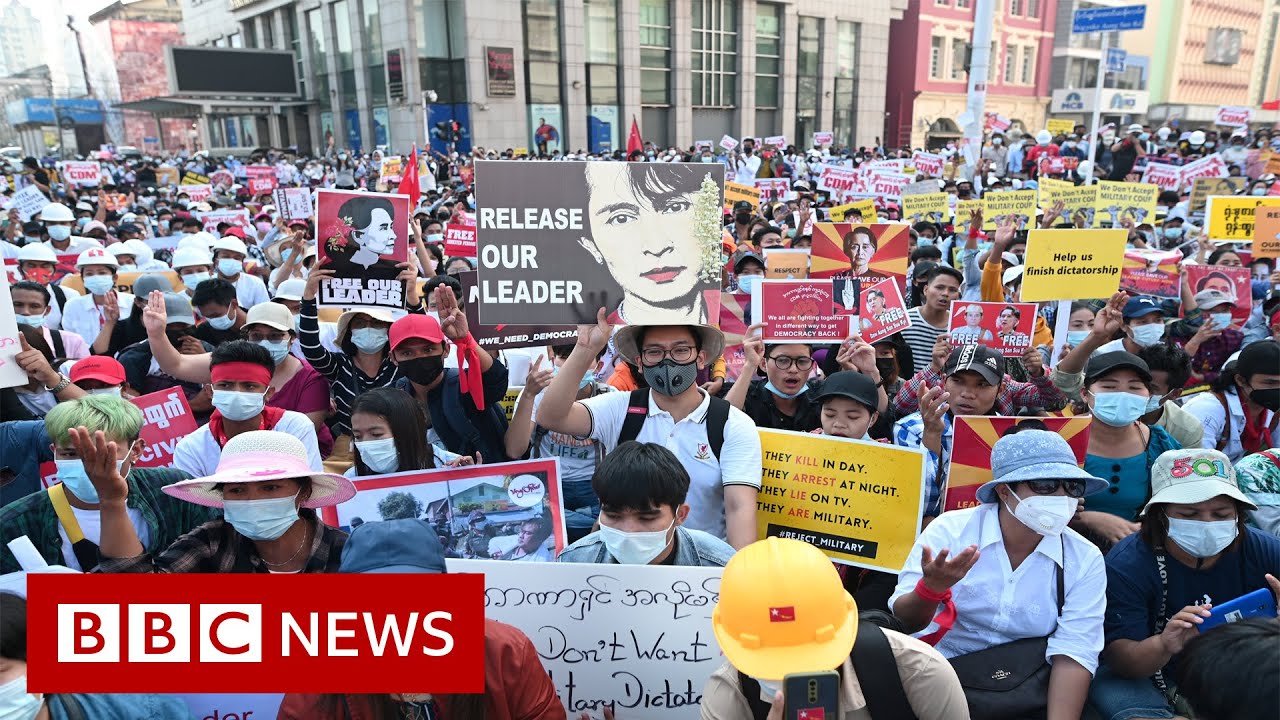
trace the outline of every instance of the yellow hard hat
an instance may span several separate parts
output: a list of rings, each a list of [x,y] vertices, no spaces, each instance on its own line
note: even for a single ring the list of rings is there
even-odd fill
[[[839,667],[852,651],[858,623],[856,603],[843,586],[833,563],[817,548],[799,540],[770,537],[739,550],[724,568],[718,602],[713,612],[713,629],[723,653],[738,671],[757,678],[780,680],[787,674],[826,671]]]

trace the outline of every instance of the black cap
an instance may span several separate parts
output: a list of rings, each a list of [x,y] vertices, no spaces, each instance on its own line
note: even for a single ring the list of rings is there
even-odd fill
[[[733,267],[735,275],[738,272],[743,262],[747,260],[753,260],[757,262],[763,267],[765,267],[765,262],[760,255],[754,252],[746,251],[739,254],[739,256],[735,259]]]
[[[912,275],[912,281],[914,285],[922,282],[929,272],[933,270],[939,264],[932,261],[924,260],[920,260],[915,264]]]
[[[754,208],[749,201],[739,200],[733,204],[733,211],[735,214],[739,212],[748,211],[754,212]]]
[[[1236,361],[1237,374],[1246,379],[1257,374],[1276,374],[1280,365],[1280,343],[1266,340],[1252,343],[1244,348],[1240,353]]]
[[[841,371],[829,375],[823,383],[815,397],[820,402],[831,397],[842,397],[850,399],[867,407],[873,412],[877,410],[879,402],[878,389],[876,383],[866,376],[856,371]]]
[[[142,230],[138,225],[131,223],[125,223],[118,226],[117,230],[117,234],[130,233],[141,234]]]
[[[998,385],[1002,381],[1006,371],[1006,365],[1005,358],[999,353],[985,345],[974,344],[962,346],[952,351],[944,366],[944,374],[951,375],[964,371],[973,371],[978,373],[992,385]]]
[[[29,221],[23,224],[22,228],[24,235],[37,236],[42,234],[44,227],[42,223],[33,221]]]
[[[1125,368],[1134,370],[1146,383],[1151,381],[1150,369],[1146,362],[1134,354],[1121,350],[1095,355],[1090,358],[1085,369],[1085,382],[1089,383],[1110,373],[1115,370]]]

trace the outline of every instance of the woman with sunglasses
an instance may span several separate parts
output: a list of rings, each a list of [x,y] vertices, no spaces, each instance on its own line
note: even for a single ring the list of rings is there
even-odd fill
[[[921,633],[937,618],[943,622],[923,638],[954,663],[962,656],[1027,638],[1046,638],[1045,649],[1032,662],[1047,660],[1051,669],[1045,701],[1048,720],[1079,719],[1101,648],[1107,581],[1102,555],[1096,546],[1066,526],[1079,508],[1080,498],[1107,488],[1107,483],[1078,468],[1073,450],[1060,435],[1041,429],[1040,421],[1028,420],[1010,430],[994,444],[991,456],[992,480],[977,488],[978,506],[942,513],[922,531],[903,568],[889,606],[908,632]],[[987,716],[981,710],[971,707],[975,718]],[[946,630],[948,616],[955,622]]]
[[[760,332],[765,325],[757,323],[748,328],[743,344],[745,359],[739,378],[726,393],[725,398],[730,404],[742,410],[761,428],[809,432],[820,427],[820,405],[808,391],[821,383],[818,379],[811,379],[815,363],[810,345],[801,344],[764,344]]]

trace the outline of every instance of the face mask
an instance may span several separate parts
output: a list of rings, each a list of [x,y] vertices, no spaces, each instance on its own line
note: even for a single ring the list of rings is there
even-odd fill
[[[1151,137],[1149,133],[1144,132],[1139,135],[1139,140],[1143,141],[1143,142],[1147,141]]]
[[[225,419],[237,422],[247,420],[261,413],[264,407],[264,394],[214,389],[212,395],[212,403]]]
[[[783,688],[778,681],[771,681],[749,676],[760,685],[762,696],[769,698],[771,702]]]
[[[783,392],[770,381],[766,383],[766,389],[779,398],[788,399],[792,399],[797,398],[804,394],[808,389],[808,384],[803,385],[799,391],[794,394],[789,395]]]
[[[1265,196],[1267,193],[1267,189],[1264,187],[1256,187],[1251,190],[1251,195],[1256,196]]]
[[[1229,312],[1225,313],[1213,313],[1210,315],[1216,327],[1220,329],[1228,327],[1232,321],[1232,313]]]
[[[122,397],[122,389],[119,387],[109,387],[107,388],[102,388],[88,391],[88,394],[93,395],[97,395],[110,396],[119,398]]]
[[[215,330],[224,331],[230,329],[234,324],[235,320],[235,316],[229,313],[228,315],[219,317],[210,317],[207,321]]]
[[[224,520],[232,525],[235,530],[249,539],[265,541],[279,538],[298,520],[299,516],[295,502],[298,495],[288,497],[243,501],[224,500]]]
[[[379,352],[388,344],[388,328],[362,328],[351,331],[351,339],[354,345],[361,351],[368,354],[373,354]]]
[[[426,235],[426,243],[442,243],[444,240],[444,235],[441,233],[434,233]]]
[[[54,460],[57,468],[57,477],[76,497],[89,503],[97,503],[99,499],[98,492],[88,477],[84,468],[82,460],[78,459],[68,460]]]
[[[918,237],[917,245],[920,247],[926,247],[935,245],[936,243],[935,239],[931,237],[923,236]]]
[[[95,275],[83,279],[84,288],[94,295],[101,296],[106,294],[115,287],[114,279],[108,275]]]
[[[709,156],[702,156],[700,161],[704,163],[708,163],[712,162],[713,158]]]
[[[47,228],[47,230],[49,236],[52,240],[60,242],[65,241],[71,236],[71,228],[67,226],[51,226]]]
[[[1088,336],[1091,332],[1088,330],[1079,330],[1077,331],[1067,331],[1066,343],[1072,347],[1080,345]]]
[[[1000,146],[1003,144],[1003,140],[1000,138],[993,138],[991,143],[995,146]]]
[[[1248,396],[1251,402],[1273,412],[1280,412],[1280,388],[1271,388],[1269,389],[1254,389]]]
[[[877,358],[875,362],[877,368],[882,378],[896,374],[898,370],[897,362],[895,358]]]
[[[275,364],[279,365],[289,356],[290,344],[287,340],[276,343],[268,340],[261,340],[258,344],[270,353]]]
[[[1207,149],[1211,149],[1215,147],[1217,143],[1213,142],[1208,142],[1204,143],[1204,148]]]
[[[379,440],[355,442],[356,447],[364,464],[375,473],[380,474],[394,472],[399,468],[399,459],[394,437],[379,439]]]
[[[181,276],[183,283],[188,289],[193,289],[202,282],[213,278],[208,272],[196,272]]]
[[[170,220],[161,220],[158,224],[160,228],[167,231],[170,227]]]
[[[1015,495],[1019,500],[1017,507],[1009,510],[1018,520],[1038,534],[1053,537],[1061,534],[1075,513],[1078,506],[1077,500],[1067,496],[1047,495],[1035,495],[1025,498]]]
[[[1125,392],[1106,392],[1094,394],[1093,415],[1107,425],[1114,427],[1124,427],[1132,424],[1146,412],[1148,398],[1137,394]]]
[[[740,212],[735,214],[735,220],[737,224],[744,225],[748,224],[751,221],[752,215],[750,212]]]
[[[744,293],[753,294],[758,286],[761,276],[755,275],[738,276],[737,281],[739,290]]]
[[[255,223],[255,227],[259,234],[265,234],[271,229],[271,224],[267,222],[259,222]]]
[[[125,264],[119,266],[118,271],[123,273],[124,272],[137,272],[138,268],[136,264]]]
[[[693,386],[697,373],[697,367],[696,360],[683,364],[678,364],[669,358],[666,358],[656,366],[643,368],[643,375],[646,381],[653,390],[667,396],[676,396]]]
[[[292,315],[292,325],[294,329],[295,333],[300,333],[300,315]]]
[[[42,327],[45,323],[45,315],[41,314],[42,315],[16,315],[15,319],[19,325],[25,325],[31,327]]]
[[[1238,524],[1236,519],[1217,521],[1198,521],[1169,517],[1168,535],[1183,549],[1191,555],[1198,558],[1209,558],[1218,554],[1234,541],[1238,534]]]
[[[650,532],[624,532],[600,523],[600,534],[610,555],[621,564],[636,565],[646,565],[659,555],[669,543],[666,535],[675,524],[674,517],[672,523],[667,529]]]
[[[217,269],[220,274],[226,277],[232,277],[239,274],[243,271],[243,262],[230,258],[222,258],[217,261]]]
[[[400,373],[416,384],[427,386],[433,383],[443,372],[443,356],[428,356],[401,362],[399,366]]]
[[[31,720],[38,715],[43,705],[43,698],[27,693],[26,674],[0,685],[0,718],[7,720]]]
[[[1142,347],[1149,347],[1160,343],[1164,333],[1164,327],[1163,323],[1138,326],[1131,328],[1133,339],[1135,343]]]

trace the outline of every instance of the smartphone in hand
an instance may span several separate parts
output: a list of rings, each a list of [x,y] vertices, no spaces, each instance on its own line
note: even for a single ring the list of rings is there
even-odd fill
[[[1218,625],[1255,617],[1273,618],[1277,616],[1277,605],[1276,600],[1269,588],[1262,588],[1211,608],[1211,615],[1199,625],[1199,630],[1203,632]]]
[[[785,720],[836,720],[838,714],[839,674],[833,670],[813,673],[792,674],[786,675],[783,682]]]

